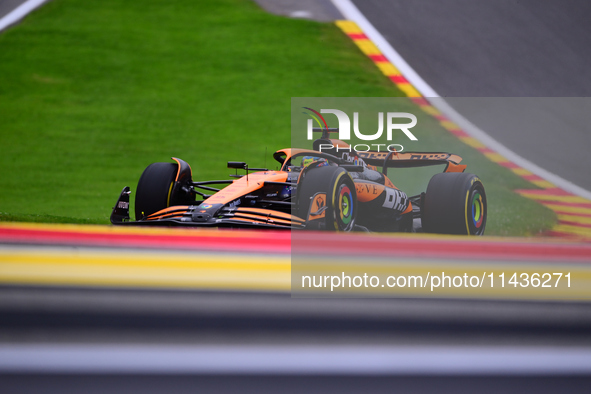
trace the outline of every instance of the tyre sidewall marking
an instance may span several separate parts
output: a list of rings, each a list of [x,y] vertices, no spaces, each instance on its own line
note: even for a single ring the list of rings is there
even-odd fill
[[[332,208],[333,214],[332,214],[334,221],[334,227],[336,231],[340,231],[340,229],[338,225],[337,213],[336,208],[338,201],[337,191],[337,187],[339,183],[339,181],[344,174],[345,173],[340,173],[334,182],[334,185],[332,195]]]
[[[470,220],[473,221],[473,215],[471,215],[472,209],[471,205],[469,211],[468,208],[469,200],[471,203],[470,196],[472,191],[472,187],[473,187],[475,182],[480,182],[479,178],[475,176],[475,177],[472,178],[471,182],[466,194],[465,205],[464,211],[467,234],[468,235],[472,235],[470,229],[469,221],[469,217],[470,215]]]
[[[468,207],[469,197],[471,193],[470,192],[471,186],[466,193],[465,204],[464,212],[466,227],[468,236],[469,234],[470,236],[470,230],[468,218]]]
[[[167,206],[165,207],[170,207],[170,200],[173,187],[174,183],[174,182],[175,181],[171,182],[169,189],[167,200]]]

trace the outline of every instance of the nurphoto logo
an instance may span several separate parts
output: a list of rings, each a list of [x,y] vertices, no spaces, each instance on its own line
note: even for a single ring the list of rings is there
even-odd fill
[[[417,125],[417,120],[416,116],[410,113],[402,112],[387,112],[384,116],[384,112],[377,112],[378,122],[378,130],[370,134],[362,133],[359,128],[359,112],[353,112],[353,133],[359,140],[368,141],[374,141],[380,139],[384,132],[384,118],[386,119],[386,137],[387,141],[392,141],[396,131],[401,131],[408,138],[413,141],[418,140],[410,129]],[[337,117],[338,125],[338,139],[342,141],[346,141],[351,139],[351,124],[350,117],[343,111],[336,109],[321,109],[320,112],[308,107],[302,107],[312,112],[311,113],[303,112],[312,118],[307,120],[307,140],[314,140],[313,134],[314,130],[314,121],[322,129],[328,130],[329,129],[326,121],[322,114],[332,114]],[[403,146],[399,144],[359,144],[349,148],[358,151],[369,151],[374,147],[379,153],[381,146],[383,151],[402,152]],[[339,151],[344,149],[330,144],[320,144],[320,151],[323,148],[327,150],[335,148]]]

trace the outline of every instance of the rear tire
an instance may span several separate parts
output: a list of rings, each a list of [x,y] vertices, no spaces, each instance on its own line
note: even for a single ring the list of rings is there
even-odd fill
[[[135,212],[136,220],[140,220],[147,216],[170,206],[171,197],[173,185],[175,181],[178,169],[178,165],[174,163],[153,163],[146,168],[139,179],[135,199]]]
[[[356,192],[354,183],[350,175],[345,169],[334,166],[325,166],[307,169],[298,184],[297,215],[306,220],[309,212],[313,196],[318,193],[326,193],[326,213],[324,218],[311,221],[308,228],[335,231],[352,231],[355,226],[355,221],[358,209]]]
[[[421,210],[422,225],[424,232],[447,234],[484,235],[487,217],[487,205],[486,196],[483,184],[476,175],[467,173],[443,173],[434,175],[429,182]]]

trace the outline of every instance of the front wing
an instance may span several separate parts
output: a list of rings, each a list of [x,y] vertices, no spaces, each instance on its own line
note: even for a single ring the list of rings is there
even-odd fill
[[[130,187],[124,187],[110,217],[111,223],[117,225],[146,225],[153,226],[158,225],[169,226],[204,227],[224,227],[294,229],[305,227],[306,221],[294,215],[270,209],[239,207],[223,207],[213,215],[199,209],[199,205],[174,206],[161,210],[138,221],[131,221],[129,213],[129,203]]]

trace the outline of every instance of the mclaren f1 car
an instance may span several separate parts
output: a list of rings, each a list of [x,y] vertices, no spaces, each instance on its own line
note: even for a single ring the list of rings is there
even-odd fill
[[[245,162],[227,162],[228,168],[237,169],[231,180],[194,181],[191,168],[185,161],[174,157],[172,163],[154,163],[148,166],[140,177],[135,194],[135,221],[130,220],[130,187],[124,187],[109,218],[115,225],[150,225],[212,227],[239,227],[285,229],[307,229],[341,231],[422,232],[453,234],[483,235],[487,218],[487,201],[483,184],[476,175],[464,172],[467,166],[460,164],[462,158],[454,154],[438,152],[355,152],[345,142],[330,138],[330,133],[337,129],[325,129],[321,137],[314,142],[313,149],[282,149],[272,155],[279,164],[279,169],[249,168]],[[389,168],[418,167],[445,164],[445,170],[431,178],[425,192],[411,197],[397,188],[387,174]]]

